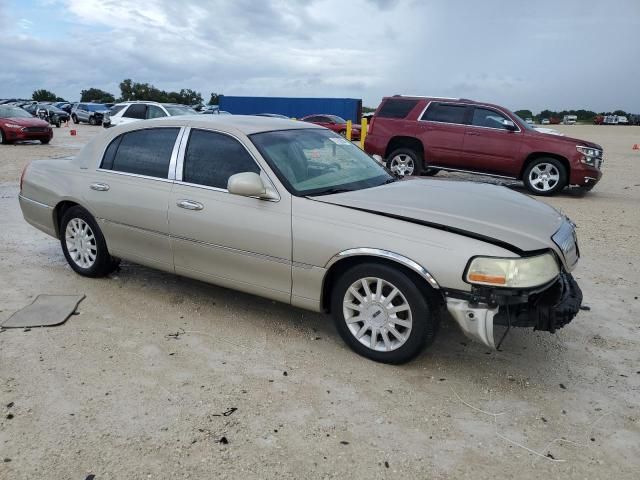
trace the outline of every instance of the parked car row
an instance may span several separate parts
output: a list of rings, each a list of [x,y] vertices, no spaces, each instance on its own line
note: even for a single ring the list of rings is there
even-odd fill
[[[530,192],[537,195],[553,195],[568,186],[577,186],[590,191],[602,177],[603,147],[592,142],[540,131],[504,107],[465,99],[394,96],[384,98],[372,119],[364,147],[367,152],[383,160],[390,170],[399,175],[435,175],[439,170],[458,171],[521,180]]]
[[[34,140],[38,140],[43,144],[48,144],[53,136],[53,130],[48,122],[35,117],[23,109],[15,106],[4,104],[0,106],[0,144],[9,144],[17,141]]]

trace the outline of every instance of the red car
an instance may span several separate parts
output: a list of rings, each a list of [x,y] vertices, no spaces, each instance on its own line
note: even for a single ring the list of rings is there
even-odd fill
[[[48,144],[53,136],[53,131],[48,122],[34,117],[23,109],[11,106],[0,105],[0,143],[3,144],[26,140],[38,140],[44,144]]]
[[[382,157],[391,171],[401,175],[433,175],[440,170],[459,171],[522,180],[530,192],[539,195],[552,195],[567,186],[580,186],[589,191],[602,177],[603,148],[595,143],[539,131],[507,109],[500,106],[463,99],[394,96],[384,98],[373,117],[365,142],[365,152]]]
[[[335,132],[340,134],[346,137],[347,124],[346,120],[336,115],[319,114],[315,115],[311,115],[301,118],[302,121],[313,123],[330,129]],[[361,127],[355,123],[352,127],[352,136],[351,140],[359,140]]]

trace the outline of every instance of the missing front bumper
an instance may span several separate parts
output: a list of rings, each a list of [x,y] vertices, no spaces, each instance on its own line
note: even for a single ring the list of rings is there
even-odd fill
[[[495,349],[494,330],[494,325],[530,328],[551,333],[571,322],[580,309],[583,297],[578,285],[570,274],[563,272],[556,282],[543,291],[531,294],[520,293],[515,297],[511,291],[509,295],[502,295],[498,289],[492,292],[487,302],[473,303],[466,299],[447,297],[447,309],[467,337],[480,342],[489,347]],[[513,303],[513,298],[523,299],[522,303]],[[496,305],[490,308],[489,304]]]

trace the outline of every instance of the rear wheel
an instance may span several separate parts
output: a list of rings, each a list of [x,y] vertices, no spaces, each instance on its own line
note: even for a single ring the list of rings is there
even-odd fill
[[[387,168],[393,173],[400,176],[414,175],[418,176],[422,174],[422,155],[411,149],[407,148],[401,148],[393,151],[387,158]]]
[[[50,139],[41,139],[40,142],[42,144],[48,144],[50,143]]]
[[[525,185],[529,191],[536,195],[548,196],[556,193],[564,188],[567,182],[567,173],[563,164],[558,160],[554,158],[545,158],[544,157],[535,160],[528,165],[523,174],[523,180]]]
[[[78,274],[89,277],[104,277],[116,269],[119,262],[109,254],[104,237],[96,221],[88,211],[76,205],[65,212],[60,225],[60,240],[64,255],[72,269]]]
[[[340,277],[334,286],[332,293],[331,309],[336,327],[344,341],[358,354],[378,362],[397,364],[409,361],[421,352],[424,347],[432,343],[437,329],[437,315],[427,295],[417,286],[412,278],[401,270],[392,266],[373,263],[366,263],[351,268]]]
[[[89,119],[89,124],[91,125],[95,125],[97,124],[96,120],[94,116],[90,116]]]
[[[72,120],[74,124],[79,124],[79,121],[76,115],[74,113],[72,116]]]

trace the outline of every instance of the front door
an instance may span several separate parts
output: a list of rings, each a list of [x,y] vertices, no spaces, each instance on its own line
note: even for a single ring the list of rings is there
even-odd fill
[[[188,135],[188,141],[179,156],[175,182],[169,203],[169,223],[172,240],[176,273],[290,303],[291,289],[291,202],[287,192],[279,192],[281,199],[273,201],[231,194],[226,190],[230,175],[243,172],[254,172],[261,175],[266,184],[274,185],[253,156],[238,139],[224,133],[209,130],[191,129]]]
[[[512,120],[497,110],[485,107],[475,107],[470,124],[466,128],[464,139],[463,152],[467,169],[475,171],[508,176],[517,176],[522,165],[517,160],[521,146],[522,134],[520,127],[515,131],[507,129],[502,121]]]
[[[109,251],[113,255],[165,270],[173,271],[173,258],[169,236],[167,213],[172,184],[170,169],[172,156],[177,155],[176,141],[181,130],[177,126],[136,130],[119,135],[108,146],[99,167],[86,175],[86,204],[92,206],[92,212],[103,230]]]

